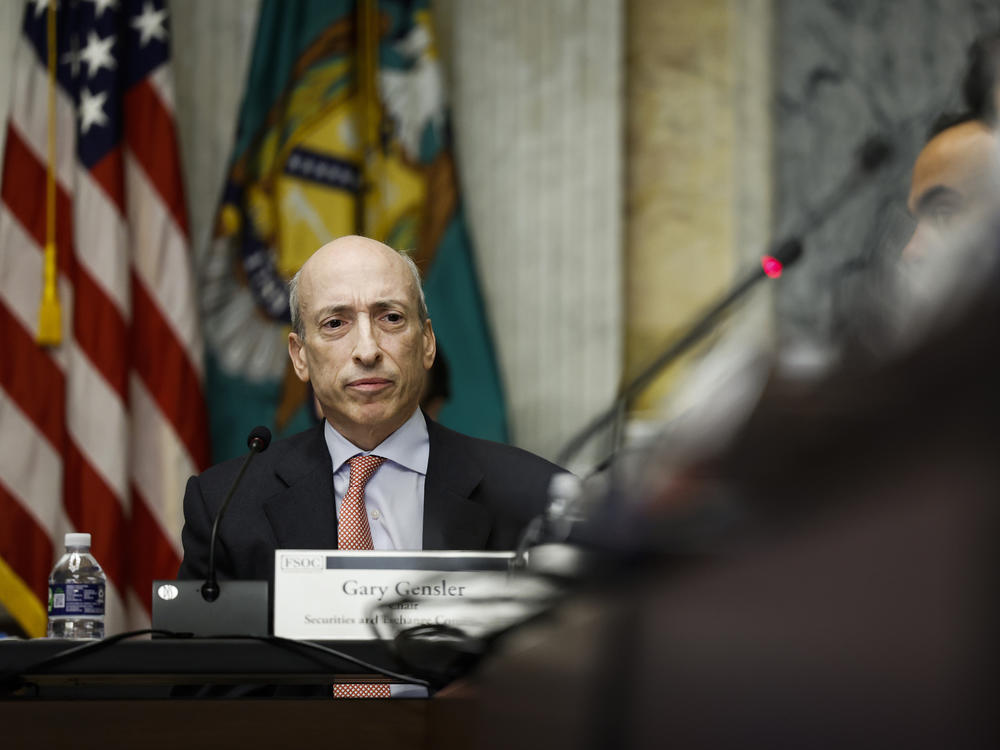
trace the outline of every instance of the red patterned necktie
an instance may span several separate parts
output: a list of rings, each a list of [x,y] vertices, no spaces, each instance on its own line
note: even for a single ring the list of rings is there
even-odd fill
[[[358,455],[349,459],[350,471],[349,486],[341,504],[338,526],[338,548],[344,550],[370,550],[374,548],[364,498],[365,486],[380,465],[385,461],[385,457]],[[376,683],[354,683],[352,684],[333,684],[333,695],[337,698],[390,698],[389,684]]]

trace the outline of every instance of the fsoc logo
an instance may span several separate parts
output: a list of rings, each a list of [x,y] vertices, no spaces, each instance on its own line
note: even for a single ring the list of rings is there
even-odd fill
[[[323,555],[319,554],[307,555],[286,554],[281,556],[280,563],[280,567],[282,571],[295,572],[322,572],[325,568],[325,560]]]

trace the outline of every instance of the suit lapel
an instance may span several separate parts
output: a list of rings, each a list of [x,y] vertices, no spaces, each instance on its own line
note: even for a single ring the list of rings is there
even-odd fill
[[[264,502],[264,511],[273,529],[278,548],[297,549],[335,549],[337,545],[337,527],[331,461],[323,434],[323,423],[318,428],[303,435],[304,444],[289,451],[275,467],[275,473],[279,480],[286,485],[286,489]]]
[[[429,441],[429,457],[424,493],[424,513],[423,546],[424,550],[476,550],[485,548],[491,529],[490,514],[481,504],[469,499],[483,479],[483,471],[468,452],[460,436],[427,418]]]
[[[423,548],[427,550],[476,550],[485,548],[492,528],[490,514],[481,504],[469,499],[483,479],[483,471],[466,449],[463,437],[427,418],[429,441],[429,459],[424,491]],[[338,543],[331,460],[320,423],[318,428],[303,434],[303,443],[290,449],[275,466],[275,475],[287,487],[264,502],[264,511],[274,533],[277,548],[296,549],[337,549]]]

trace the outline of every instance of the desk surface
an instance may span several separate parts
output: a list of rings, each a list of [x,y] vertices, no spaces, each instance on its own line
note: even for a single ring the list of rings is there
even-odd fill
[[[230,683],[251,682],[271,684],[346,681],[372,675],[372,671],[335,655],[312,648],[308,643],[285,640],[261,640],[206,638],[128,640],[111,643],[71,641],[52,639],[0,640],[0,674],[18,673],[29,682],[40,684],[125,684]],[[318,644],[380,667],[404,673],[406,668],[397,661],[383,641],[325,642]],[[75,653],[69,653],[85,643],[89,646]]]

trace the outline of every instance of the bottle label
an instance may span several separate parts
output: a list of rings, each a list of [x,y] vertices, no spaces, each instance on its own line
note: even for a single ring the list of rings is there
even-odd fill
[[[49,601],[48,612],[49,616],[103,616],[105,612],[105,583],[64,583],[49,585]]]

